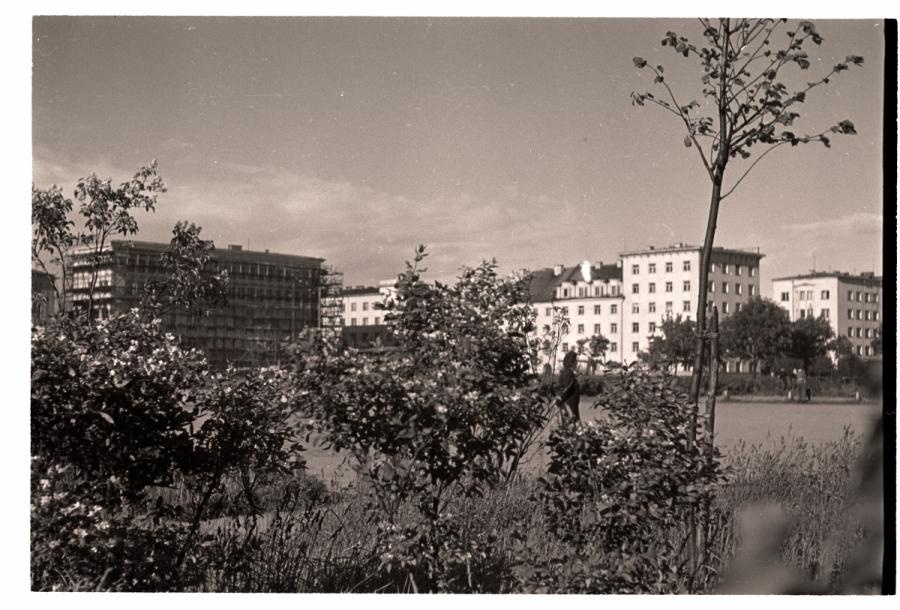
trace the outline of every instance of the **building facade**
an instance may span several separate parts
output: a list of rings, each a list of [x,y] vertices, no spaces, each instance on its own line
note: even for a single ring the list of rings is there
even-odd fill
[[[207,316],[196,316],[182,310],[163,313],[163,330],[178,336],[186,347],[195,347],[205,352],[212,366],[250,366],[278,361],[282,344],[305,328],[321,326],[320,311],[323,271],[321,258],[243,250],[240,246],[230,246],[226,249],[212,249],[210,256],[213,265],[228,272],[227,305],[215,309]],[[166,274],[161,259],[169,244],[138,241],[118,240],[110,243],[97,260],[87,251],[76,252],[71,258],[69,298],[73,307],[85,307],[89,298],[91,280],[96,267],[96,279],[93,293],[94,315],[100,319],[128,311],[139,304],[147,282],[163,280]]]
[[[541,345],[539,356],[542,363],[551,364],[551,368],[558,369],[564,354],[571,350],[580,351],[579,341],[587,349],[586,343],[593,335],[601,335],[610,341],[604,359],[610,361],[623,363],[624,311],[624,296],[622,288],[622,270],[619,264],[592,263],[587,261],[580,265],[568,267],[563,265],[533,271],[530,278],[530,290],[532,303],[536,314],[536,333]],[[563,317],[568,320],[568,326],[561,326],[560,321]]]
[[[345,343],[349,346],[362,349],[372,347],[378,339],[385,344],[390,344],[384,317],[387,312],[383,307],[395,290],[396,280],[381,280],[378,286],[355,286],[345,288],[342,293],[343,319],[342,337]]]
[[[620,255],[626,314],[623,357],[629,362],[637,361],[639,353],[648,349],[651,337],[660,335],[661,322],[667,318],[679,316],[688,320],[695,318],[699,296],[699,275],[702,249],[698,246],[678,245],[625,252]],[[739,310],[749,299],[760,296],[759,265],[763,255],[756,250],[741,250],[715,247],[712,251],[708,281],[708,306],[716,305],[721,319]],[[729,363],[729,369],[736,364]]]
[[[36,269],[32,269],[31,276],[31,283],[32,301],[31,315],[32,325],[40,325],[45,323],[57,310],[57,297],[54,285],[56,280],[52,274]]]
[[[787,311],[791,321],[809,317],[817,317],[827,319],[836,337],[844,336],[849,339],[857,355],[863,357],[875,356],[871,344],[882,321],[882,278],[870,273],[856,275],[838,272],[813,272],[806,274],[773,279],[773,295],[776,302]]]

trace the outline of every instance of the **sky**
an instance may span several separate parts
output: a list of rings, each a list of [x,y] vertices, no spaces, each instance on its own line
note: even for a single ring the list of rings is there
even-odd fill
[[[619,19],[95,17],[36,17],[33,22],[32,139],[34,184],[42,189],[58,183],[69,197],[78,178],[92,172],[121,182],[155,157],[168,189],[153,215],[139,214],[140,240],[168,241],[176,220],[195,221],[217,245],[240,244],[251,249],[322,257],[345,272],[345,285],[374,284],[399,272],[417,244],[427,244],[429,276],[449,279],[459,267],[495,257],[504,270],[615,260],[622,250],[703,241],[711,186],[694,150],[686,148],[678,119],[655,107],[632,107],[630,92],[655,90],[649,75],[633,66],[634,55],[660,65],[682,100],[700,99],[699,66],[659,45],[667,29],[699,40],[699,26],[695,20]],[[771,296],[771,278],[812,270],[882,271],[882,170],[883,26],[878,20],[815,20],[825,43],[810,49],[812,66],[797,82],[812,80],[850,53],[865,56],[865,66],[844,73],[810,95],[795,131],[817,132],[843,119],[852,119],[859,135],[833,137],[833,146],[782,147],[764,159],[721,208],[716,245],[760,249],[762,295]],[[729,168],[732,182],[747,163]]]

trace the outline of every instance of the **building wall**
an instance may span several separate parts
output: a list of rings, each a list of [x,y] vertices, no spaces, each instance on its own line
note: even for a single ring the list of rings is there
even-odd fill
[[[212,263],[228,273],[227,304],[212,311],[209,316],[200,317],[181,310],[163,314],[163,328],[180,338],[183,345],[204,350],[212,366],[220,367],[230,363],[241,367],[278,361],[282,344],[306,328],[318,326],[319,300],[322,259],[234,249],[216,249],[211,252]],[[103,255],[94,296],[97,312],[101,318],[125,312],[140,302],[146,283],[163,279],[165,275],[161,257],[168,245],[149,242],[114,241]],[[84,253],[77,253],[72,260],[72,301],[75,306],[86,305],[91,265]]]
[[[384,296],[377,288],[364,292],[357,292],[353,290],[345,291],[343,296],[344,312],[344,325],[348,327],[353,326],[374,326],[383,325],[385,311],[376,307],[383,304]]]
[[[553,329],[554,307],[560,308],[567,314],[570,324],[568,331],[561,333],[554,364],[558,370],[565,352],[572,350],[578,351],[578,339],[589,339],[596,334],[601,334],[611,342],[604,358],[609,361],[622,362],[623,319],[624,297],[620,296],[612,296],[563,298],[549,302],[533,303],[536,314],[537,337],[544,337]],[[553,359],[548,355],[541,353],[541,365]]]
[[[773,295],[776,302],[787,311],[791,321],[810,316],[827,318],[836,336],[845,336],[850,340],[858,355],[865,357],[874,355],[871,346],[871,342],[882,318],[882,283],[874,278],[823,274],[773,279]]]
[[[651,337],[661,335],[661,323],[668,316],[695,319],[699,293],[700,248],[694,247],[674,247],[625,253],[621,256],[625,299],[625,361],[630,362],[638,361],[639,353],[648,349]],[[732,314],[751,298],[759,295],[759,263],[762,255],[742,251],[718,249],[713,251],[709,279],[708,303],[718,306],[720,319]]]

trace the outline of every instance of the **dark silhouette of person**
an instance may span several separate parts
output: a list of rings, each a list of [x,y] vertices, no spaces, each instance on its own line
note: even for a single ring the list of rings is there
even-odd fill
[[[560,405],[561,413],[563,421],[580,421],[579,407],[580,395],[580,386],[575,371],[577,360],[577,356],[574,351],[570,351],[564,355],[563,363],[563,367],[559,377],[559,383],[560,393],[558,398]]]

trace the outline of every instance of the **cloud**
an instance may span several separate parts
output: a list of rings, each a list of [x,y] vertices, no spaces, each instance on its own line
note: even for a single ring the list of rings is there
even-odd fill
[[[855,236],[878,234],[883,233],[884,220],[881,214],[862,212],[855,212],[836,218],[826,219],[803,223],[794,223],[785,227],[788,231],[795,232],[810,233],[821,235],[845,236],[849,233]]]

